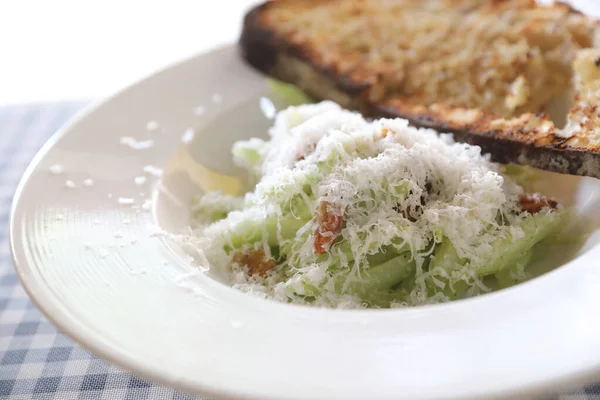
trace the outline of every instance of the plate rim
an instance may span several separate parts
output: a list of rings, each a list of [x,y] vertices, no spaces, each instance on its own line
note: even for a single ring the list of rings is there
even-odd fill
[[[32,269],[28,264],[24,270],[23,265],[27,261],[18,259],[16,233],[19,232],[16,215],[23,191],[30,177],[41,161],[62,137],[72,130],[76,125],[99,107],[150,79],[180,65],[224,51],[231,51],[237,44],[229,44],[193,56],[169,65],[138,80],[104,99],[92,102],[79,111],[55,132],[38,151],[27,167],[17,186],[10,209],[8,242],[13,265],[22,286],[31,300],[47,319],[79,345],[113,364],[154,382],[167,385],[178,390],[195,393],[200,392],[206,395],[232,398],[259,399],[258,394],[242,393],[229,389],[232,387],[219,387],[207,384],[182,380],[166,371],[159,371],[153,367],[144,365],[126,351],[106,344],[99,335],[86,336],[85,331],[91,331],[90,327],[73,317],[72,311],[63,308],[58,300],[46,303],[42,299],[55,296],[43,296],[39,293],[50,293],[49,289],[34,279],[27,279],[30,272],[25,269]],[[572,373],[551,381],[541,381],[522,388],[512,388],[502,391],[485,395],[478,395],[472,398],[502,397],[507,398],[516,395],[537,395],[593,382],[600,377],[600,357],[596,367]],[[599,244],[578,258],[579,260],[591,258],[593,252],[600,254]],[[366,310],[359,313],[389,313],[391,310]],[[297,399],[290,393],[289,399]],[[570,260],[565,266],[572,263],[576,260]],[[476,298],[462,301],[477,301]],[[425,307],[440,307],[438,305]],[[324,310],[325,313],[333,310]],[[260,399],[266,399],[261,395]]]

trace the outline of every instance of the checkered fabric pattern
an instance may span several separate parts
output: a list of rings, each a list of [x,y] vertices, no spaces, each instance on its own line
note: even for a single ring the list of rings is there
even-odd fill
[[[163,386],[153,384],[109,364],[86,351],[59,332],[45,319],[28,298],[17,278],[9,255],[7,227],[11,202],[17,184],[27,165],[44,142],[73,114],[82,107],[84,103],[59,103],[15,106],[0,108],[0,399],[28,400],[33,399],[45,400],[98,399],[116,400],[125,399],[132,400],[197,399]],[[545,397],[544,400],[600,400],[600,384],[572,393]]]

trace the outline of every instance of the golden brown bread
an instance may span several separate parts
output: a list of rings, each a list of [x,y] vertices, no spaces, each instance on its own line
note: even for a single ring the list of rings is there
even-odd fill
[[[598,117],[596,111],[600,81],[596,81],[600,52],[582,49],[593,47],[600,28],[598,22],[561,3],[541,7],[532,0],[279,0],[260,5],[247,13],[240,42],[242,54],[250,64],[272,76],[297,85],[315,99],[329,99],[373,117],[403,117],[418,125],[454,133],[457,140],[479,145],[497,162],[514,162],[558,172],[600,177],[600,135],[590,134],[591,126]],[[576,85],[578,99],[565,129],[558,129],[543,112],[550,100],[570,87],[573,81]],[[572,66],[577,54],[578,71],[575,77]]]

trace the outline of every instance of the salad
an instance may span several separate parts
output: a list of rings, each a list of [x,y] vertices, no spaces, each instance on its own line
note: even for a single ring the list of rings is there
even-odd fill
[[[529,194],[496,164],[482,154],[479,147],[454,142],[451,135],[410,127],[404,119],[365,120],[360,114],[345,110],[333,102],[291,106],[277,114],[267,140],[255,138],[235,143],[232,150],[234,161],[247,170],[254,183],[253,189],[241,197],[211,193],[198,197],[192,205],[194,215],[201,225],[195,245],[211,266],[227,273],[233,288],[281,301],[329,307],[401,307],[443,302],[476,295],[516,284],[529,278],[528,268],[538,245],[559,231],[568,212],[556,202],[539,194]]]

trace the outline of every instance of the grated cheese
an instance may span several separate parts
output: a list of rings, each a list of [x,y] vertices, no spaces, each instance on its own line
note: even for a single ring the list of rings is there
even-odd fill
[[[185,144],[189,143],[194,139],[195,133],[194,129],[192,128],[187,128],[184,132],[181,139],[183,144],[184,142]]]
[[[139,186],[140,186],[146,183],[147,182],[147,178],[144,176],[138,176],[134,178],[134,183]]]
[[[276,116],[277,111],[273,103],[269,98],[265,97],[261,97],[259,101],[259,105],[262,112],[264,116],[268,119],[272,119]]]
[[[159,178],[162,176],[163,170],[160,168],[151,165],[147,165],[143,167],[143,171],[147,173],[152,176]]]
[[[152,121],[148,121],[146,125],[146,129],[149,131],[154,131],[158,129],[159,125],[160,124],[156,121],[150,120]]]
[[[203,105],[199,105],[193,109],[193,113],[197,116],[200,117],[205,114],[206,110],[206,109]]]
[[[150,199],[145,199],[142,205],[142,209],[146,211],[147,211],[151,210],[152,206],[152,200]]]
[[[260,179],[252,192],[246,194],[242,210],[230,211],[226,218],[205,227],[188,243],[218,271],[229,271],[231,286],[248,293],[287,302],[346,308],[365,307],[364,300],[347,294],[338,294],[335,288],[341,282],[344,290],[355,282],[369,278],[369,257],[388,249],[400,252],[408,250],[416,265],[413,287],[407,291],[406,301],[392,303],[396,307],[444,301],[448,298],[443,294],[428,295],[424,280],[429,279],[441,287],[462,280],[470,283],[469,293],[475,294],[491,290],[473,272],[473,267],[485,262],[493,250],[492,243],[500,237],[517,238],[524,235],[520,223],[523,217],[519,211],[518,198],[524,189],[500,174],[498,166],[482,155],[479,147],[454,142],[451,135],[439,134],[432,130],[409,127],[406,119],[365,120],[361,115],[344,110],[331,101],[315,104],[291,107],[277,114],[268,142],[256,139],[235,143],[234,155],[240,155],[240,149],[251,149],[259,160],[235,159],[239,164],[260,175]],[[232,246],[232,232],[238,232],[248,226],[264,226],[266,220],[277,219],[277,233],[281,250],[287,251],[286,268],[276,268],[263,277],[249,276],[244,267],[232,263],[232,257],[225,249]],[[344,225],[340,232],[325,232],[324,237],[340,237],[339,243],[349,243],[350,255],[336,246],[323,255],[315,254],[312,238],[317,226],[316,217],[297,230],[295,237],[284,239],[282,233],[283,218],[307,208],[313,216],[322,202],[326,202],[329,215],[343,217]],[[433,250],[433,244],[449,239],[459,257],[468,261],[464,266],[435,276],[423,266]],[[232,200],[213,193],[202,201],[206,204],[222,204]],[[271,249],[263,231],[263,241],[249,246],[271,255]],[[315,300],[307,290],[311,287],[324,288]]]
[[[62,165],[58,164],[53,164],[55,165],[50,166],[49,170],[52,174],[59,175],[63,173],[64,172],[64,168]]]
[[[120,143],[134,150],[139,150],[151,148],[154,146],[154,140],[150,139],[146,140],[137,140],[132,137],[124,136],[120,138]]]

